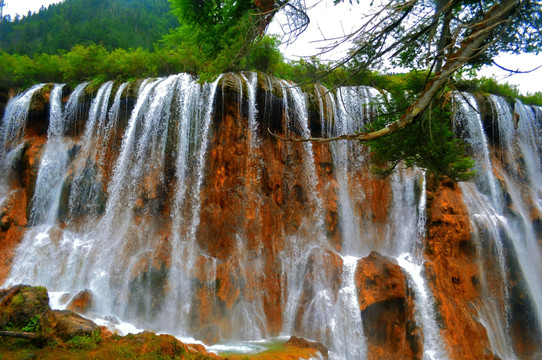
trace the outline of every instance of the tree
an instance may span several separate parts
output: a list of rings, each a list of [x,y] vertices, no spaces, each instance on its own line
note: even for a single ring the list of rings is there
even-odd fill
[[[209,1],[197,0],[170,0],[173,12],[178,18],[181,25],[165,36],[163,41],[168,48],[173,48],[182,53],[192,64],[193,71],[210,77],[214,74],[229,70],[239,59],[244,52],[244,48],[254,39],[252,26],[258,21],[251,18],[250,11],[256,9],[250,0],[242,0],[238,1],[232,0],[223,1],[213,0]]]
[[[428,119],[432,121],[449,122],[449,118],[431,116],[435,104],[439,109],[444,103],[442,96],[453,75],[462,69],[478,67],[492,62],[494,57],[501,52],[539,52],[542,47],[542,6],[540,2],[525,0],[480,1],[475,0],[392,0],[375,7],[356,31],[343,40],[354,40],[354,47],[349,55],[334,67],[348,65],[354,74],[389,63],[415,69],[424,69],[428,75],[424,87],[411,98],[403,98],[402,104],[407,104],[396,117],[397,111],[385,121],[376,122],[380,127],[369,126],[358,133],[323,139],[284,139],[291,141],[314,141],[325,142],[343,139],[354,140],[376,144],[376,148],[382,148],[377,139],[402,131],[405,137],[411,136],[413,132],[403,130],[412,124],[418,126]],[[438,161],[449,162],[432,168],[436,171],[460,179],[469,173],[468,169],[449,171],[454,164],[467,164],[461,152],[445,147],[456,141],[448,136],[448,131],[443,131],[444,138],[431,141],[440,154],[450,152],[457,154],[451,158],[447,156]],[[411,154],[412,165],[428,166],[422,159],[426,158],[428,148],[418,147],[419,154]],[[380,160],[394,163],[402,157],[396,157],[401,151],[388,151],[395,155],[388,158],[382,156]],[[397,145],[386,141],[389,146]],[[338,4],[344,0],[334,0]],[[410,146],[407,140],[404,146]]]
[[[264,37],[267,26],[278,9],[289,9],[293,7],[292,1],[256,0],[169,0],[174,14],[178,17],[180,26],[164,37],[163,42],[167,47],[181,53],[183,58],[188,59],[193,72],[198,73],[201,79],[207,80],[227,71],[238,70],[248,63],[257,63],[258,68],[268,66],[262,62],[261,55],[259,60],[254,59],[265,50],[275,57],[276,40]],[[250,53],[256,46],[258,54]]]
[[[340,139],[366,141],[383,136],[403,127],[422,114],[436,94],[443,88],[454,73],[467,66],[477,66],[490,63],[499,52],[539,52],[542,47],[542,5],[538,2],[527,0],[482,1],[470,0],[464,1],[448,0],[393,0],[381,6],[378,10],[373,12],[365,23],[346,39],[355,39],[356,46],[348,56],[339,62],[336,67],[355,61],[357,72],[378,65],[380,61],[388,59],[397,65],[418,68],[425,66],[431,74],[424,89],[398,121],[376,131],[345,136]],[[335,0],[336,4],[344,0]],[[440,28],[440,37],[436,35]]]

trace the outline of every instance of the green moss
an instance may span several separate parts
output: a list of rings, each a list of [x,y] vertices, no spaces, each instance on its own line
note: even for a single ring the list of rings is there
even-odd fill
[[[11,302],[12,306],[17,307],[19,307],[23,305],[25,301],[24,296],[20,293],[19,293],[12,298]]]

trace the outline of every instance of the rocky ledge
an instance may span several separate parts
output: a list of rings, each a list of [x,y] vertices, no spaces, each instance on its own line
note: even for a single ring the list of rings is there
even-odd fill
[[[43,287],[35,287],[24,285],[17,285],[7,289],[0,289],[0,359],[164,359],[188,360],[193,359],[204,360],[211,359],[215,360],[224,359],[236,360],[255,359],[327,359],[327,349],[320,344],[293,337],[284,344],[259,354],[249,355],[230,355],[223,357],[207,352],[204,346],[197,344],[185,344],[170,335],[159,335],[149,332],[145,332],[135,335],[119,336],[70,310],[54,310],[50,308],[47,290]]]

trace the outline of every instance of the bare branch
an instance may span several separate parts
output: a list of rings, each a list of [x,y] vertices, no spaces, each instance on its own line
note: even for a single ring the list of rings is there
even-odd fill
[[[521,74],[530,73],[542,68],[542,65],[540,65],[532,69],[524,71],[520,71],[519,69],[513,70],[509,69],[498,64],[494,61],[492,63],[499,68],[512,74],[508,75],[510,76],[516,74]]]
[[[431,81],[427,84],[425,89],[414,104],[407,108],[401,119],[379,130],[367,133],[350,134],[329,138],[286,138],[273,133],[268,129],[269,133],[276,138],[284,141],[299,142],[306,142],[308,141],[321,143],[342,140],[348,140],[367,141],[381,137],[397,131],[413,121],[421,114],[425,111],[434,97],[447,82],[452,75],[469,61],[478,56],[490,47],[493,43],[484,44],[495,28],[510,20],[508,15],[519,0],[503,0],[490,8],[485,14],[482,20],[469,26],[472,32],[462,40],[460,48],[454,53],[447,56],[445,64],[440,72],[435,75]],[[381,54],[390,50],[389,46],[387,49],[382,51]]]

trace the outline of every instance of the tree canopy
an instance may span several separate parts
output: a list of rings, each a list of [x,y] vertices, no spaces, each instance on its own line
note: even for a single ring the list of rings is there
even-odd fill
[[[542,48],[542,4],[535,1],[523,0],[480,1],[474,0],[390,0],[374,6],[357,30],[345,37],[343,41],[353,41],[354,46],[349,54],[334,67],[349,66],[351,75],[384,66],[399,66],[409,69],[423,70],[427,74],[424,86],[417,92],[405,97],[402,93],[387,118],[355,133],[327,139],[289,139],[297,141],[331,141],[343,139],[367,142],[384,168],[392,168],[400,160],[406,160],[407,165],[418,165],[459,180],[465,179],[471,175],[459,143],[450,136],[450,116],[442,116],[449,111],[442,111],[447,102],[442,98],[454,74],[469,68],[476,69],[483,64],[490,64],[498,53],[505,52],[523,53],[528,52],[538,53]],[[413,153],[412,141],[399,141],[403,139],[411,140],[417,132],[411,130],[415,127],[421,129],[425,128],[426,143],[431,146],[416,146]],[[417,137],[417,145],[425,140]],[[333,0],[337,4],[345,0]]]
[[[292,15],[290,24],[293,31],[300,31],[308,21],[308,17],[303,11],[302,0],[169,0],[174,13],[178,17],[180,25],[163,38],[163,44],[168,48],[182,53],[201,78],[209,79],[223,72],[250,68],[255,67],[259,70],[265,70],[255,66],[254,59],[258,58],[261,66],[262,54],[267,53],[276,58],[277,41],[265,35],[267,27],[275,14],[279,9]]]

